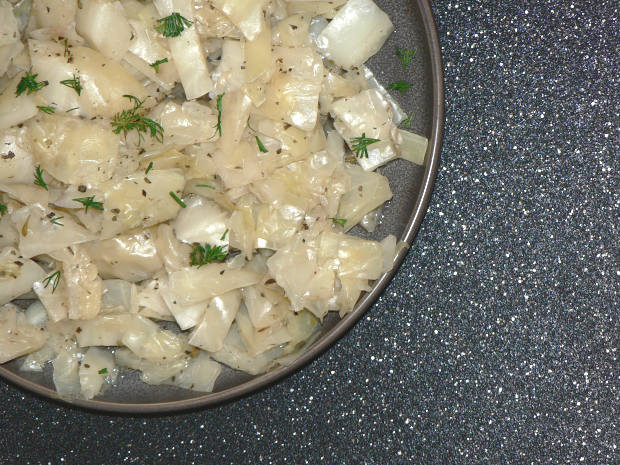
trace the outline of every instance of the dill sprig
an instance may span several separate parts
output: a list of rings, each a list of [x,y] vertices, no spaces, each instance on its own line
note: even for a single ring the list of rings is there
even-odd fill
[[[85,209],[85,213],[89,212],[88,211],[88,208],[92,208],[96,210],[104,210],[103,203],[101,202],[95,201],[95,196],[91,196],[89,197],[77,198],[71,199],[84,205]]]
[[[226,228],[225,232],[223,234],[220,239],[220,240],[224,241],[226,237],[229,232],[229,228]]]
[[[172,191],[170,191],[169,194],[182,208],[186,208],[188,206]]]
[[[74,73],[72,79],[68,79],[60,81],[60,85],[61,84],[67,87],[74,89],[78,95],[79,96],[81,95],[82,87],[80,79],[81,78]]]
[[[68,40],[66,37],[64,40],[64,55],[62,55],[66,57],[70,54],[68,47]]]
[[[5,205],[1,203],[0,204],[0,216],[4,216],[8,211],[8,207]]]
[[[269,152],[268,151],[268,150],[258,136],[256,136],[256,141],[259,148],[260,152],[265,153]]]
[[[168,58],[163,58],[165,59],[158,60],[153,63],[150,64],[150,66],[154,68],[156,73],[160,72],[159,71],[159,67],[161,64],[166,63],[168,62]]]
[[[98,374],[108,374],[108,370],[107,368],[103,368],[103,369],[98,370]]]
[[[43,112],[47,114],[53,114],[55,111],[55,107],[51,106],[37,106],[38,109]]]
[[[151,161],[145,171],[145,175],[149,175],[148,174],[154,166],[154,162]]]
[[[389,89],[398,91],[402,93],[403,94],[405,94],[407,90],[413,85],[402,80],[391,83],[388,87]]]
[[[60,220],[64,218],[64,216],[57,217],[55,216],[51,218],[50,221],[52,224],[60,226],[64,226],[64,224],[60,223],[59,219]]]
[[[212,185],[206,184],[196,184],[197,187],[201,187],[210,188],[208,189],[216,190],[216,187]]]
[[[60,280],[62,276],[62,272],[58,270],[47,277],[42,281],[46,289],[50,284],[51,282],[52,286],[52,293],[54,293],[58,286],[60,282]]]
[[[216,246],[214,247],[207,243],[204,246],[197,244],[190,254],[190,266],[196,266],[200,267],[209,263],[217,261],[222,261],[226,259],[227,253],[222,249],[226,246]]]
[[[188,20],[179,13],[174,12],[170,15],[166,17],[157,20],[158,25],[154,29],[165,37],[178,37],[183,32],[186,27],[190,27],[192,25],[192,21]]]
[[[47,191],[48,189],[49,191],[48,186],[43,177],[43,170],[39,167],[41,166],[37,166],[35,170],[34,175],[35,181],[34,179],[34,184],[43,188]]]
[[[412,121],[412,119],[414,115],[414,113],[410,113],[412,114],[410,115],[400,123],[402,126],[408,128],[406,129],[410,129]]]
[[[351,139],[351,143],[353,144],[351,148],[354,153],[355,153],[357,157],[361,157],[368,158],[369,154],[368,153],[368,146],[377,142],[380,142],[380,139],[367,138],[364,132],[361,137],[358,137]]]
[[[402,66],[403,70],[406,70],[409,65],[417,53],[417,49],[400,49],[397,45],[395,48],[396,54]]]
[[[328,218],[331,219],[335,224],[339,224],[339,225],[344,228],[347,221],[347,219],[337,218]]]
[[[218,132],[221,138],[222,134],[222,100],[225,95],[225,93],[223,93],[217,96],[216,107],[218,114],[217,123],[215,127],[217,132]]]
[[[143,139],[142,133],[149,133],[151,137],[156,139],[158,142],[163,143],[164,131],[163,127],[158,123],[153,120],[142,115],[138,111],[147,99],[141,100],[134,96],[125,94],[124,96],[134,103],[134,107],[128,110],[124,110],[114,115],[111,125],[115,134],[123,133],[126,138],[128,131],[137,130],[139,139],[138,146]]]
[[[31,74],[30,72],[26,72],[19,82],[16,89],[16,96],[18,97],[25,92],[29,95],[36,91],[41,89],[49,84],[48,81],[37,82],[36,79],[39,74]]]

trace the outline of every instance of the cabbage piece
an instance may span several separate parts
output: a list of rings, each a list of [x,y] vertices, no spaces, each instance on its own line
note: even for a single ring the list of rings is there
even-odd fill
[[[62,216],[56,212],[42,207],[39,203],[20,208],[11,214],[11,222],[19,233],[19,250],[26,258],[49,253],[73,245],[94,240],[94,236],[68,216],[58,220],[63,226],[53,223],[52,219]]]
[[[105,279],[116,278],[132,282],[138,282],[152,277],[163,265],[155,244],[156,232],[152,230],[143,230],[100,241],[95,241],[84,244],[84,248],[98,268],[101,276]]]
[[[23,56],[23,52],[25,48],[24,44],[20,41],[17,41],[10,44],[0,46],[0,76],[4,75],[10,68],[15,62],[16,65],[20,55]]]
[[[0,183],[31,183],[33,179],[34,166],[32,158],[31,149],[25,128],[10,128],[2,133],[0,137]]]
[[[246,309],[242,307],[236,317],[236,322],[245,345],[250,356],[255,356],[275,347],[277,347],[290,341],[292,337],[288,331],[284,322],[280,320],[267,327],[263,328],[259,331],[252,324]]]
[[[49,102],[55,102],[58,112],[80,107],[71,113],[90,118],[97,116],[111,118],[122,110],[133,108],[133,103],[122,95],[130,94],[141,100],[147,98],[147,90],[137,79],[124,70],[120,64],[106,58],[98,51],[82,46],[69,47],[71,61],[66,57],[64,44],[31,39],[28,43],[32,62],[32,72],[39,74],[38,80],[47,80],[50,84],[36,93]],[[82,88],[80,96],[74,89],[61,84],[60,81],[74,79],[74,75],[79,78]]]
[[[252,82],[258,80],[262,82],[268,82],[275,70],[275,65],[272,54],[271,31],[270,25],[266,24],[264,29],[251,41],[247,41],[244,48],[246,65],[245,76],[247,82]]]
[[[269,0],[212,0],[211,3],[225,14],[230,20],[244,35],[246,39],[250,41],[255,39],[261,32],[265,26],[265,21],[263,11]]]
[[[360,153],[357,158],[358,163],[367,171],[371,171],[397,157],[397,153],[391,137],[397,132],[392,120],[392,110],[388,101],[383,97],[378,89],[368,89],[353,97],[345,98],[336,101],[332,104],[330,112],[335,119],[334,126],[352,150],[357,143],[355,138],[365,137],[380,140],[377,142],[367,145],[368,157]]]
[[[30,304],[24,313],[25,316],[28,323],[34,326],[44,327],[48,319],[47,313],[44,306],[41,302],[37,300]]]
[[[181,358],[172,360],[165,363],[159,363],[143,359],[134,354],[129,349],[118,349],[115,353],[115,357],[116,361],[120,366],[140,371],[140,380],[148,384],[158,385],[178,375],[188,364],[187,358]]]
[[[302,14],[294,14],[278,22],[274,30],[274,39],[273,41],[275,45],[281,45],[289,47],[299,47],[308,43],[308,38],[311,16]]]
[[[185,182],[183,174],[177,170],[159,170],[153,169],[149,173],[147,178],[143,172],[139,172],[126,176],[120,180],[113,180],[100,186],[105,193],[104,197],[103,228],[102,235],[106,238],[139,227],[148,227],[170,219],[174,218],[181,207],[171,196],[170,192],[181,195]]]
[[[255,200],[254,196],[250,195],[246,195],[238,200],[230,219],[229,245],[242,251],[246,258],[250,259],[254,252],[256,237],[254,216],[253,211]]]
[[[213,98],[220,94],[233,92],[239,90],[245,82],[244,41],[225,39],[222,46],[222,54],[219,65],[212,74],[212,78],[214,81],[214,87],[209,94]]]
[[[49,28],[62,29],[75,20],[78,4],[77,0],[32,0],[32,6],[31,13],[38,27],[43,28]]]
[[[28,95],[27,91],[16,97],[16,92],[17,86],[24,74],[20,73],[9,81],[5,89],[0,94],[0,130],[2,130],[26,121],[36,115],[38,111],[35,101],[35,94]],[[43,80],[39,75],[36,80],[41,83]]]
[[[79,245],[74,245],[69,248],[52,253],[51,256],[57,260],[62,261],[62,274],[61,279],[66,286],[68,297],[68,318],[73,320],[82,319],[92,319],[98,314],[101,308],[103,283],[98,274],[98,269],[92,262],[90,258]]]
[[[181,106],[172,102],[167,102],[161,111],[159,118],[165,132],[165,146],[174,146],[180,149],[185,146],[205,142],[209,142],[212,138],[217,122],[217,116],[208,106],[195,102],[186,102]]]
[[[20,36],[18,22],[14,15],[12,6],[8,1],[2,0],[0,3],[0,46],[6,45],[20,40]]]
[[[280,322],[285,314],[289,312],[291,307],[287,298],[281,293],[260,285],[248,287],[242,290],[244,302],[249,317],[253,327],[258,330],[262,330]]]
[[[220,351],[210,353],[211,357],[221,363],[225,364],[234,369],[243,371],[253,375],[263,373],[268,371],[276,365],[275,359],[281,356],[283,352],[280,347],[275,347],[262,353],[252,356],[248,352],[236,323],[233,324],[224,341],[224,345]]]
[[[5,247],[0,252],[0,305],[3,305],[20,296],[32,290],[33,283],[45,277],[45,271],[37,264],[33,261],[23,257],[12,247]]]
[[[332,19],[336,14],[340,7],[348,1],[346,0],[331,0],[327,1],[307,0],[288,0],[287,7],[289,14],[304,13],[308,14],[313,17],[322,17],[326,19]]]
[[[207,300],[219,295],[224,294],[238,288],[250,286],[259,282],[261,276],[254,272],[243,269],[231,269],[224,263],[211,263],[201,267],[181,270],[170,273],[169,280],[170,291],[177,296],[177,300],[183,304],[191,304]]]
[[[122,58],[129,48],[133,36],[131,27],[127,19],[123,8],[120,2],[107,0],[80,0],[76,18],[76,31],[88,41],[89,45],[99,51],[107,58],[118,61]]]
[[[172,224],[177,238],[182,241],[188,243],[208,243],[213,246],[227,246],[229,242],[228,238],[229,222],[230,215],[219,207],[215,202],[210,201],[198,196],[194,196],[186,201],[187,208],[181,210]]]
[[[56,322],[64,320],[68,318],[69,310],[69,301],[67,285],[61,276],[55,289],[54,288],[54,278],[46,282],[41,278],[32,284],[33,290],[43,305],[51,322]],[[49,276],[53,276],[51,272]]]
[[[31,121],[28,126],[28,132],[32,145],[33,154],[37,163],[46,171],[59,180],[67,184],[98,184],[108,180],[113,176],[118,159],[120,137],[112,132],[109,126],[100,122],[53,114],[54,115],[44,115]]]
[[[304,220],[305,212],[302,210],[292,205],[271,205],[261,204],[256,208],[255,231],[256,240],[254,247],[259,248],[278,249],[284,246],[297,232],[301,227]]]
[[[75,322],[76,326],[75,336],[80,347],[101,346],[118,346],[123,345],[123,339],[126,333],[141,333],[154,334],[160,329],[155,323],[141,316],[130,313],[121,313],[117,314],[102,314],[93,319]]]
[[[83,356],[83,354],[72,339],[66,338],[64,343],[57,347],[57,355],[52,362],[53,366],[53,381],[56,392],[62,397],[76,398],[80,396],[81,390],[79,372],[79,364]]]
[[[192,247],[179,241],[176,237],[172,228],[167,224],[160,224],[157,230],[156,246],[159,254],[168,272],[181,270],[189,266],[189,259],[192,249]]]
[[[398,132],[398,148],[401,157],[418,165],[424,165],[424,161],[428,145],[428,139],[415,133],[399,129]]]
[[[29,324],[23,312],[18,311],[14,305],[4,305],[0,310],[0,364],[1,364],[37,350],[43,347],[47,339],[47,333],[43,328]]]
[[[137,303],[139,307],[139,314],[146,317],[160,320],[175,321],[166,303],[163,299],[159,291],[161,281],[167,282],[167,275],[163,273],[155,276],[153,279],[143,282],[140,286],[137,293]]]
[[[194,2],[194,16],[196,25],[199,35],[203,38],[218,38],[233,37],[237,38],[241,35],[233,23],[219,10],[213,7],[209,1],[205,0]]]
[[[386,40],[395,28],[387,14],[380,9],[372,0],[349,0],[338,12],[330,23],[321,33],[317,39],[317,47],[325,56],[344,68],[351,68],[359,66],[380,50]]]
[[[190,303],[185,302],[174,292],[170,288],[169,283],[169,279],[161,278],[159,281],[159,293],[178,325],[183,330],[187,330],[197,325],[202,319],[208,304],[208,300]]]
[[[240,307],[241,301],[241,293],[237,289],[219,296],[215,297],[209,302],[201,322],[193,331],[188,342],[192,345],[210,352],[217,352],[223,348],[224,341]]]
[[[243,92],[234,92],[223,96],[222,103],[222,116],[221,120],[222,134],[219,144],[222,151],[227,158],[224,163],[216,158],[216,165],[220,171],[226,168],[232,168],[240,163],[243,168],[243,160],[238,160],[238,156],[235,158],[231,152],[235,151],[246,128],[252,102]],[[252,153],[255,159],[256,148]],[[213,135],[217,134],[216,130]],[[233,185],[240,185],[238,183]]]
[[[313,153],[323,150],[326,142],[323,128],[318,124],[313,132],[309,132],[303,131],[287,123],[263,118],[256,121],[252,120],[251,125],[256,131],[280,142],[280,147],[283,153],[282,166],[292,162],[297,161],[306,157]]]
[[[35,204],[46,205],[49,201],[50,195],[48,191],[31,183],[24,184],[18,183],[4,184],[6,183],[0,183],[0,190],[10,197],[23,204]]]
[[[277,120],[282,120],[305,131],[310,131],[315,128],[318,117],[318,104],[324,70],[322,60],[311,47],[274,47],[273,55],[276,62],[276,71],[265,94],[266,102],[260,107],[260,111],[272,119]]]
[[[175,376],[170,378],[165,384],[169,384],[180,387],[185,389],[203,392],[212,392],[216,380],[219,376],[221,372],[221,365],[213,360],[206,354],[201,352],[197,356],[190,358],[186,367]]]
[[[350,190],[341,197],[337,217],[346,220],[345,227],[345,231],[347,231],[360,222],[364,216],[373,211],[381,205],[392,198],[392,193],[389,184],[389,180],[384,176],[378,173],[370,171],[365,171],[359,167],[354,165],[347,165],[345,169],[350,178]]]
[[[138,313],[138,293],[136,285],[133,283],[119,279],[103,280],[102,301],[102,313]]]
[[[86,399],[91,399],[101,393],[106,384],[113,383],[117,379],[118,371],[113,354],[107,350],[94,347],[90,347],[85,353],[78,371],[81,390],[81,396]]]
[[[194,24],[184,29],[180,36],[168,38],[169,47],[187,99],[192,100],[203,96],[213,88],[213,82],[210,76],[203,47]],[[192,0],[154,0],[154,4],[161,16],[166,17],[174,12],[179,13],[188,20],[193,21],[194,17]]]

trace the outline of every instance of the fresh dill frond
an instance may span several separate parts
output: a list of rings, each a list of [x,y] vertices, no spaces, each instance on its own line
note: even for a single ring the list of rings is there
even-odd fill
[[[42,81],[40,82],[36,81],[38,74],[31,74],[30,72],[26,72],[19,82],[16,88],[16,96],[18,97],[25,92],[29,95],[36,91],[41,89],[49,84],[48,81]]]
[[[258,136],[256,136],[257,145],[258,145],[260,152],[265,153],[269,152],[268,151],[268,150]]]
[[[150,172],[154,165],[154,162],[151,161],[145,171],[145,175],[149,175],[147,174]]]
[[[330,219],[336,224],[337,224],[344,228],[347,221],[346,219],[338,218],[328,218]]]
[[[43,188],[47,191],[48,189],[49,191],[48,186],[43,177],[43,170],[39,167],[41,166],[37,166],[35,170],[34,175],[35,181],[34,179],[34,184]]]
[[[357,157],[361,157],[368,158],[369,154],[368,153],[368,146],[375,143],[380,142],[380,139],[367,138],[364,132],[361,137],[358,137],[351,139],[351,143],[353,144],[351,148],[354,153],[355,153]]]
[[[178,37],[184,31],[186,27],[190,27],[193,23],[189,20],[182,16],[180,13],[175,12],[170,15],[166,17],[157,20],[158,25],[154,29],[165,37]]]
[[[408,128],[406,129],[410,129],[412,121],[412,119],[414,115],[414,113],[411,113],[407,118],[400,123],[402,126]]]
[[[196,184],[197,187],[201,187],[210,188],[208,189],[216,190],[216,187],[212,185],[206,184]]]
[[[190,254],[190,266],[196,266],[200,267],[209,263],[218,261],[222,261],[226,259],[227,253],[223,250],[224,246],[216,246],[214,247],[207,243],[206,243],[204,247],[201,245],[195,245],[194,248]]]
[[[64,226],[64,224],[60,223],[59,219],[60,220],[64,218],[64,216],[57,217],[55,216],[51,218],[50,221],[52,224],[60,226]]]
[[[62,271],[58,270],[57,271],[53,273],[47,277],[42,281],[46,289],[50,284],[51,282],[52,286],[52,293],[54,293],[58,286],[60,282],[60,280],[62,276]]]
[[[229,228],[226,228],[225,232],[223,234],[220,239],[220,240],[224,241],[226,237],[229,232]]]
[[[67,112],[67,113],[75,110],[79,110],[80,107],[74,107],[65,111]]]
[[[47,114],[53,114],[55,111],[55,107],[51,106],[37,106],[38,109],[43,112]]]
[[[8,207],[5,205],[1,203],[0,204],[0,216],[4,216],[8,211]]]
[[[66,37],[64,40],[64,55],[65,57],[69,55],[68,43],[68,39]]]
[[[164,131],[163,127],[158,123],[153,120],[142,115],[138,112],[146,100],[141,100],[134,96],[125,94],[124,96],[134,103],[134,107],[128,110],[124,110],[114,115],[111,125],[115,134],[119,134],[122,132],[125,137],[130,130],[137,130],[139,139],[138,146],[143,139],[142,133],[147,133],[159,142],[163,144]]]
[[[187,206],[174,192],[170,191],[169,194],[182,208],[186,208]]]
[[[417,49],[400,49],[397,45],[395,48],[396,54],[404,71],[405,71],[417,53]]]
[[[412,84],[406,82],[402,80],[391,83],[388,87],[389,89],[398,91],[402,93],[403,94],[405,94],[408,89],[412,87]]]
[[[92,208],[96,210],[104,210],[103,203],[101,202],[95,201],[95,196],[91,196],[89,197],[77,198],[71,199],[84,205],[85,209],[85,213],[87,213],[88,209],[88,208]]]
[[[215,127],[217,132],[218,132],[221,138],[222,134],[222,100],[225,95],[225,93],[223,93],[217,96],[216,107],[218,114],[217,123]]]
[[[150,64],[150,66],[154,68],[156,73],[160,72],[159,71],[159,67],[161,64],[166,63],[168,62],[168,58],[163,58],[165,59],[158,60],[153,63]]]
[[[60,81],[60,85],[61,84],[67,87],[74,89],[78,95],[79,96],[81,95],[82,87],[80,79],[81,78],[74,73],[72,79],[68,79]]]
[[[108,370],[107,368],[103,368],[99,370],[98,369],[98,374],[108,374]]]

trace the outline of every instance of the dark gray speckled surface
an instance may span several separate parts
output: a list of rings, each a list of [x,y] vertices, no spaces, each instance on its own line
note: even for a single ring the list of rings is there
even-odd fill
[[[447,117],[443,160],[430,209],[409,257],[382,299],[351,332],[325,355],[292,377],[256,395],[214,409],[172,417],[126,418],[92,414],[51,405],[0,382],[0,463],[140,463],[327,464],[356,463],[383,464],[493,463],[618,464],[619,389],[618,346],[620,331],[618,313],[619,136],[620,34],[618,1],[608,0],[434,1],[444,53],[447,94]]]

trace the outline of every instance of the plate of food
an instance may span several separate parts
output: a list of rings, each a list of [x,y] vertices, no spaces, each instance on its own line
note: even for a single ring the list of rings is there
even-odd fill
[[[443,121],[443,82],[440,50],[429,1],[315,0],[18,0],[0,0],[0,309],[0,375],[16,385],[43,396],[87,408],[128,413],[169,412],[211,405],[253,392],[294,372],[335,342],[372,306],[404,259],[426,211],[438,165]]]

